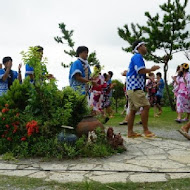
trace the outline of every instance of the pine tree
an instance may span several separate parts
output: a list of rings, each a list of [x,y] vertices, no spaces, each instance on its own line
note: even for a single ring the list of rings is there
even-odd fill
[[[125,28],[118,28],[118,33],[120,37],[129,43],[129,47],[122,49],[127,52],[131,52],[132,50],[131,46],[133,42],[137,40],[141,40],[145,42],[148,50],[147,56],[146,54],[145,58],[146,60],[164,64],[164,76],[166,87],[166,89],[170,104],[172,109],[175,109],[169,90],[167,78],[167,74],[169,66],[169,61],[172,60],[174,54],[179,52],[188,50],[190,47],[190,33],[187,28],[190,20],[190,15],[187,14],[186,11],[188,0],[184,0],[183,3],[179,0],[167,0],[167,2],[159,6],[161,10],[161,13],[157,13],[154,17],[149,12],[145,12],[145,16],[147,17],[147,21],[145,26],[141,26],[140,24],[136,24],[132,23],[130,29],[128,25],[123,26]]]
[[[75,31],[71,30],[70,31],[66,29],[66,25],[64,23],[60,23],[59,25],[59,29],[60,29],[63,36],[59,37],[60,36],[54,37],[55,41],[64,45],[67,45],[69,50],[64,49],[64,53],[68,55],[72,58],[74,58],[76,55],[75,47],[75,43],[72,39],[72,37],[74,32]],[[98,59],[97,58],[96,52],[95,51],[91,53],[90,53],[88,57],[88,62],[90,66],[99,65],[100,65],[100,63]],[[62,63],[63,68],[64,67],[68,67],[73,63],[71,62],[70,64],[66,64]]]

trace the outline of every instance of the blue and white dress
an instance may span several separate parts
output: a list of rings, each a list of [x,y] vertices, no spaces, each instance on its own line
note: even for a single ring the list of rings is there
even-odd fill
[[[86,88],[86,84],[80,82],[75,79],[75,74],[80,73],[83,78],[89,79],[91,73],[90,68],[87,62],[87,61],[84,60],[84,61],[81,59],[76,60],[74,63],[72,63],[69,74],[69,79],[70,85],[75,91],[79,91],[82,95],[85,95],[87,90]]]

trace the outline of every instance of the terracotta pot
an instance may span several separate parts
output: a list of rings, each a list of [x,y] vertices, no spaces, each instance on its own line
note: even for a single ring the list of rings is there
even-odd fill
[[[95,131],[95,129],[99,127],[104,131],[104,127],[102,123],[99,120],[92,116],[88,116],[84,117],[82,121],[77,125],[76,131],[78,136],[81,137],[83,135],[89,136],[88,135],[88,133],[91,131]]]

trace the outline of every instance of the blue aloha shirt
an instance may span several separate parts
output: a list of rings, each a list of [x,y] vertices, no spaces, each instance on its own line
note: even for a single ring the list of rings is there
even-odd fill
[[[165,84],[163,79],[161,78],[159,82],[160,83],[158,87],[158,92],[157,90],[156,96],[164,97],[163,96]]]
[[[82,61],[78,59],[79,60],[77,60],[73,63],[72,63],[69,74],[69,79],[70,85],[75,91],[79,91],[82,95],[85,95],[86,94],[85,89],[85,83],[82,83],[76,80],[75,78],[75,74],[80,73],[83,78],[87,77],[85,75],[85,71],[84,70]],[[88,67],[88,72],[89,76],[88,77],[89,77],[91,73],[89,65],[85,65]]]
[[[28,65],[30,64],[26,64],[25,69],[26,69],[25,74],[25,78],[31,74],[34,74],[34,68],[30,66]],[[34,83],[34,80],[32,79],[29,80],[31,81],[29,82]]]
[[[127,74],[126,78],[127,76],[126,82],[127,80],[127,90],[132,90],[139,89],[144,90],[145,84],[145,79],[146,75],[145,74],[141,74],[137,73],[142,69],[145,69],[145,65],[142,55],[138,53],[137,53],[131,58],[131,62],[130,62]]]
[[[2,95],[5,94],[8,90],[8,79],[5,80],[7,81],[3,81],[3,79],[2,79],[5,73],[5,70],[4,69],[0,69],[0,96],[4,96]],[[14,82],[14,80],[18,78],[18,73],[17,72],[12,70],[13,74],[12,82]]]

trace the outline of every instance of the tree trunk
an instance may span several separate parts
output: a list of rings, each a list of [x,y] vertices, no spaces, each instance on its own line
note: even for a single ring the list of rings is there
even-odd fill
[[[164,77],[166,90],[170,105],[171,109],[174,111],[175,111],[175,107],[173,103],[173,101],[169,92],[169,88],[167,79],[168,65],[168,60],[165,64],[164,62]]]

